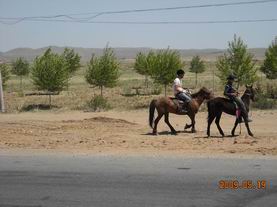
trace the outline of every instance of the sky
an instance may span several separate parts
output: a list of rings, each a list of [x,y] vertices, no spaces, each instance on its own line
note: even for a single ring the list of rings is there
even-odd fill
[[[228,47],[228,41],[232,40],[235,34],[243,39],[249,48],[253,48],[268,47],[277,35],[277,21],[272,22],[242,23],[216,24],[108,24],[68,22],[22,21],[15,24],[9,25],[0,23],[0,51],[3,52],[19,47],[38,48],[50,46],[60,46],[94,48],[104,48],[108,43],[110,47],[147,47],[154,48],[195,49],[214,48],[223,49]],[[75,18],[83,18],[92,16],[95,13],[110,11],[160,8],[212,4],[248,1],[254,0],[77,0],[0,0],[0,19],[16,17],[45,16],[68,14]],[[178,21],[212,21],[235,20],[266,19],[277,19],[277,1],[258,4],[236,5],[221,7],[195,8],[174,10],[112,14],[104,14],[92,19],[92,21],[130,21],[135,22]],[[84,15],[73,15],[71,14],[92,13]]]

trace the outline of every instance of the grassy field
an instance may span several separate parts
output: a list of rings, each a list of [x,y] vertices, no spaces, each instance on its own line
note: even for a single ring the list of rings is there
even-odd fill
[[[120,66],[120,76],[117,87],[113,88],[104,88],[104,97],[107,98],[110,107],[116,110],[130,110],[148,107],[150,100],[156,97],[164,94],[164,90],[162,86],[154,84],[152,80],[149,81],[149,87],[146,89],[145,77],[136,73],[133,68],[134,60],[122,60]],[[51,110],[59,111],[74,110],[89,110],[88,103],[93,97],[100,94],[99,88],[92,87],[84,80],[85,67],[83,67],[71,78],[69,88],[58,95],[52,97],[52,102],[53,106]],[[5,103],[7,112],[17,112],[33,110],[38,110],[39,105],[47,105],[49,102],[49,96],[23,96],[24,93],[35,91],[35,89],[31,82],[30,78],[27,77],[23,79],[23,94],[20,88],[20,81],[18,77],[12,76],[7,85],[5,92]],[[189,64],[186,63],[185,68],[186,74],[183,83],[184,87],[192,88],[195,93],[200,87],[204,86],[214,91],[218,95],[222,94],[223,87],[216,75],[217,71],[215,66],[215,62],[205,62],[206,70],[204,73],[198,75],[198,84],[195,89],[195,74],[188,72]],[[167,89],[167,94],[172,96],[172,89],[170,85]],[[134,87],[140,87],[139,91],[140,95],[137,95]],[[259,73],[260,80],[265,80],[263,75]]]

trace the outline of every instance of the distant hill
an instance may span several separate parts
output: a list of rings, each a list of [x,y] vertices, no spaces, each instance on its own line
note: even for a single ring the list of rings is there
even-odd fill
[[[33,61],[36,56],[41,56],[48,47],[35,49],[29,48],[18,48],[5,52],[0,52],[0,61],[6,62],[10,62],[15,59],[19,57],[24,57],[29,61]],[[227,50],[217,49],[181,49],[177,51],[179,51],[181,55],[184,60],[190,60],[193,56],[198,55],[203,59],[209,61],[214,61],[219,56],[223,54]],[[120,59],[135,59],[137,52],[148,52],[151,50],[155,50],[157,49],[145,48],[113,48],[117,57]],[[77,48],[73,48],[81,57],[81,61],[84,63],[89,61],[93,52],[97,56],[101,55],[104,49],[94,48]],[[264,59],[265,48],[252,48],[248,50],[254,55],[255,59],[261,60]],[[54,52],[61,54],[65,48],[63,47],[50,46]]]

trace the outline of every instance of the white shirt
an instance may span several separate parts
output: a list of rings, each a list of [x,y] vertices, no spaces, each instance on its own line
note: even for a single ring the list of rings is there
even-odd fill
[[[181,91],[179,91],[177,90],[177,86],[182,87],[182,80],[177,77],[174,81],[173,88],[174,95],[175,95]]]

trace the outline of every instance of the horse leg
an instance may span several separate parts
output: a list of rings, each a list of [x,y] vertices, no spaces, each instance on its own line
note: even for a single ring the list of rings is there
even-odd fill
[[[177,132],[176,131],[170,123],[169,120],[169,113],[167,113],[169,112],[165,113],[165,119],[164,119],[166,124],[168,125],[170,129],[172,134],[177,134]]]
[[[191,123],[192,127],[191,132],[194,133],[196,132],[195,127],[195,114],[193,113],[194,114],[190,114],[189,116],[191,120]]]
[[[253,137],[254,136],[249,127],[248,120],[249,119],[245,116],[243,116],[243,117],[245,124],[246,127],[249,135]]]
[[[225,136],[223,131],[220,125],[220,121],[222,113],[223,112],[221,112],[217,114],[215,122],[219,131],[223,138]]]
[[[214,113],[213,115],[209,115],[208,120],[207,132],[207,136],[210,137],[210,126],[215,118],[215,117]]]
[[[191,128],[192,126],[192,124],[186,124],[184,128],[185,129]]]
[[[163,114],[158,112],[158,115],[154,122],[153,133],[155,135],[157,135],[157,126],[159,122],[163,115]]]
[[[235,131],[237,126],[239,122],[239,121],[238,117],[235,122],[234,126],[231,133],[233,137],[234,135],[235,137]]]

